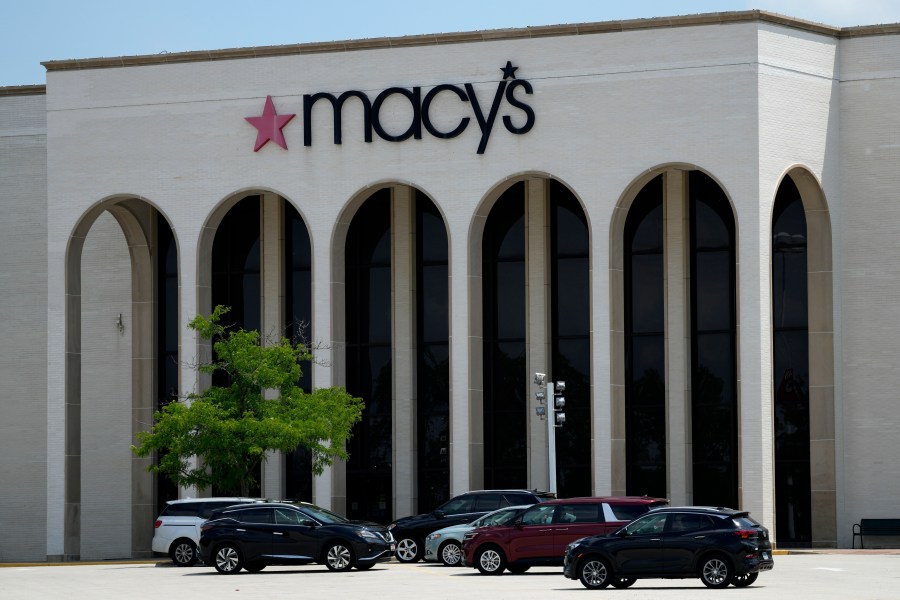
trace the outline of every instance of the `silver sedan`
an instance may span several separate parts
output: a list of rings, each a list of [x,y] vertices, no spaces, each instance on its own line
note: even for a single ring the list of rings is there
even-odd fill
[[[425,539],[425,549],[424,560],[434,562],[439,561],[448,566],[458,566],[461,562],[461,550],[462,540],[465,533],[477,527],[496,525],[502,525],[512,522],[519,513],[532,505],[520,505],[502,508],[487,514],[467,524],[456,525],[444,528],[429,534]]]

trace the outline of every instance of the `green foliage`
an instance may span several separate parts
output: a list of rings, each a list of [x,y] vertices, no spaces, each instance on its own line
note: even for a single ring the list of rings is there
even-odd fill
[[[306,394],[297,384],[301,376],[300,361],[312,359],[306,347],[283,338],[276,344],[263,346],[257,331],[230,331],[219,322],[228,309],[218,305],[208,318],[199,315],[188,324],[203,339],[212,341],[217,361],[197,366],[201,373],[225,372],[230,383],[226,386],[213,386],[200,394],[190,394],[184,402],[173,402],[154,414],[155,423],[151,431],[137,433],[139,445],[131,448],[137,456],[147,456],[154,452],[160,452],[160,463],[149,468],[167,475],[178,485],[203,489],[213,486],[224,493],[240,493],[245,496],[256,482],[253,475],[258,465],[266,460],[266,451],[293,452],[299,445],[311,449],[314,473],[319,474],[336,459],[347,459],[344,447],[352,428],[361,418],[363,400],[351,396],[342,388],[322,388]],[[270,390],[273,398],[265,398],[266,390]]]

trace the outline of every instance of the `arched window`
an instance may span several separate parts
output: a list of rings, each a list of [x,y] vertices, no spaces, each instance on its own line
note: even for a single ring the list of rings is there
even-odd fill
[[[484,484],[486,488],[526,487],[527,481],[526,365],[524,183],[517,183],[504,193],[493,207],[486,222],[483,241],[483,308],[484,380],[483,413],[484,439]]]
[[[243,329],[259,331],[261,323],[261,298],[260,209],[260,197],[254,195],[242,199],[228,212],[217,229],[212,252],[212,306],[223,305],[232,308],[227,317],[227,322]]]
[[[443,219],[437,208],[423,193],[415,191],[416,216],[417,350],[416,384],[417,388],[417,454],[419,511],[424,512],[435,508],[449,498],[449,376],[449,314],[448,239]]]
[[[663,180],[662,174],[653,179],[640,191],[629,210],[625,226],[624,246],[625,334],[625,415],[626,437],[626,490],[628,494],[665,497],[667,493],[666,466],[665,315],[664,287],[665,277],[664,244]]]
[[[559,182],[550,180],[551,262],[551,370],[554,381],[566,381],[565,404],[566,424],[556,431],[557,489],[559,497],[587,496],[592,493],[591,470],[591,446],[590,325],[589,258],[590,244],[586,217],[580,204],[571,191]]]
[[[311,250],[309,234],[305,223],[295,208],[290,203],[284,202],[284,307],[285,337],[295,343],[300,342],[308,344],[312,338],[310,329],[312,320],[311,295]],[[312,501],[312,482],[311,453],[307,447],[301,445],[293,452],[286,455],[285,468],[285,498],[295,500]],[[311,391],[311,377],[312,365],[307,361],[301,364],[302,374],[300,385],[307,392]]]
[[[730,204],[722,189],[708,176],[698,170],[689,173],[690,251],[691,389],[692,393],[693,503],[699,505],[739,507],[737,469],[738,449],[737,426],[735,228]]]
[[[212,306],[223,305],[231,308],[224,323],[246,330],[261,330],[261,306],[260,197],[255,195],[240,200],[225,216],[217,229],[212,251]],[[218,369],[212,376],[212,384],[216,386],[228,386],[227,374]],[[213,495],[234,495],[239,490],[223,490],[213,487]],[[261,496],[261,488],[258,482],[248,493],[253,496]],[[255,477],[257,482],[261,481],[261,467],[257,465]]]
[[[773,362],[776,525],[776,538],[779,544],[797,547],[811,546],[810,423],[809,387],[810,381],[809,355],[807,254],[807,228],[803,203],[794,181],[787,176],[779,187],[773,208],[772,233]]]
[[[361,422],[357,424],[347,445],[350,458],[346,466],[347,496],[347,516],[389,523],[392,509],[392,367],[391,254],[391,192],[385,188],[374,193],[360,208],[349,227],[346,244],[345,262],[346,292],[345,296],[347,387],[349,393],[364,400],[365,406]]]
[[[158,255],[156,267],[157,273],[157,386],[158,394],[156,410],[160,410],[170,402],[177,400],[179,392],[179,348],[178,269],[177,248],[172,230],[167,221],[161,214],[157,213],[157,241]],[[160,472],[157,476],[156,493],[157,513],[161,513],[168,500],[178,498],[178,487],[170,478]],[[160,458],[159,452],[155,458],[157,465]]]

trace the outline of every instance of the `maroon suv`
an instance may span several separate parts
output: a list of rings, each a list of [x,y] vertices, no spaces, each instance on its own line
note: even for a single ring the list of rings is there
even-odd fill
[[[583,537],[608,533],[647,512],[650,508],[668,504],[667,499],[644,497],[587,497],[552,500],[535,505],[526,510],[511,525],[483,527],[473,530],[465,534],[462,548],[465,566],[476,567],[482,574],[500,574],[506,569],[515,574],[523,573],[534,565],[562,565],[566,547],[570,542]]]

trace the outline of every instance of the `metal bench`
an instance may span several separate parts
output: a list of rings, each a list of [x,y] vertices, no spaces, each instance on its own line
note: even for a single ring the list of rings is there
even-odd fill
[[[855,549],[855,540],[858,536],[861,541],[861,548],[864,548],[864,536],[883,536],[900,537],[900,519],[894,519],[878,518],[876,519],[861,519],[859,524],[853,524],[853,534],[852,545]]]

